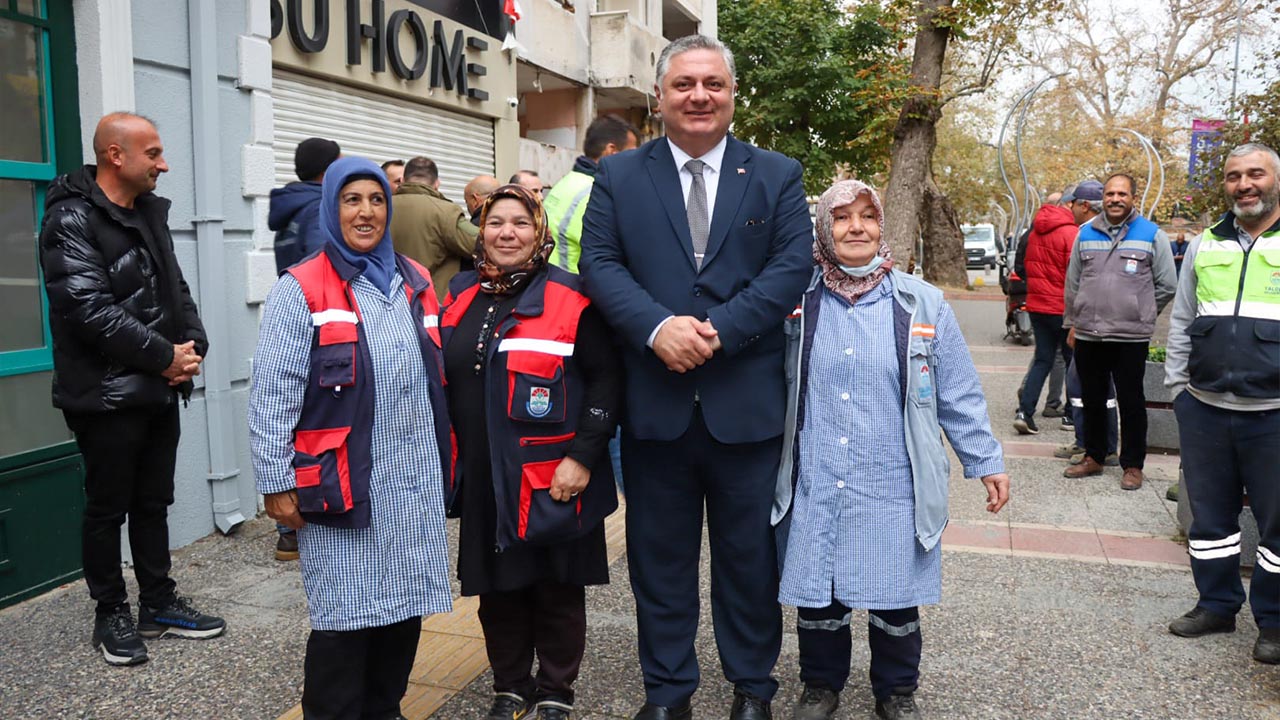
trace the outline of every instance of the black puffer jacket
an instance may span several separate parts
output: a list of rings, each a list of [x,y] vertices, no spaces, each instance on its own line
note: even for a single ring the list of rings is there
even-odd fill
[[[90,413],[129,408],[162,406],[173,401],[174,391],[189,398],[192,383],[173,388],[161,374],[173,360],[173,345],[192,340],[200,356],[207,352],[207,338],[189,290],[177,262],[167,224],[170,202],[149,192],[137,198],[132,212],[111,203],[96,183],[96,166],[89,165],[53,181],[48,191],[40,242],[41,259],[49,302],[54,359],[53,405],[68,411]]]

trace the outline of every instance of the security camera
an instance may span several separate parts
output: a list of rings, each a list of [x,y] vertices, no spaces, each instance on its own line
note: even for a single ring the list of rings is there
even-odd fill
[[[519,104],[519,97],[512,96],[507,98],[507,104],[512,108],[517,108]]]

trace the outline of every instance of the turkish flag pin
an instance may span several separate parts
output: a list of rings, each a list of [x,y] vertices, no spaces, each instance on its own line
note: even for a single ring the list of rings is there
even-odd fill
[[[737,168],[737,174],[741,175],[745,175],[747,171],[743,168]]]

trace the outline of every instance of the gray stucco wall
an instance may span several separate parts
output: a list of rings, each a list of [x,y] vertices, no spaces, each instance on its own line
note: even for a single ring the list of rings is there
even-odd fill
[[[217,28],[203,28],[217,38],[218,117],[207,119],[220,129],[218,155],[220,160],[225,275],[206,288],[200,281],[194,228],[195,200],[187,8],[183,0],[133,0],[132,9],[136,111],[155,119],[163,141],[170,172],[160,178],[157,192],[173,201],[169,221],[182,271],[203,314],[205,309],[219,304],[227,319],[225,334],[209,340],[221,349],[231,377],[236,463],[240,473],[235,482],[245,518],[255,515],[258,504],[250,463],[245,423],[250,359],[257,339],[258,309],[246,303],[244,255],[252,248],[254,227],[253,201],[242,194],[241,147],[249,143],[252,124],[250,93],[237,88],[237,38],[248,31],[248,0],[217,0]],[[171,547],[180,547],[215,531],[211,503],[209,444],[202,378],[197,378],[197,390],[189,406],[181,410],[182,433],[175,476],[175,500],[169,515]]]

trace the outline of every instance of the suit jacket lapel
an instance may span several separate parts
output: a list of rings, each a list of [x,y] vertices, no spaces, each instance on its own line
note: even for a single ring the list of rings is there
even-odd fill
[[[704,269],[713,260],[722,245],[736,217],[748,185],[751,172],[750,162],[751,156],[748,146],[729,136],[720,170],[715,207],[713,211],[707,251],[703,264]]]
[[[663,137],[653,143],[646,165],[657,195],[665,210],[680,247],[691,267],[695,267],[691,237],[688,226],[688,220],[681,183],[667,139]]]

